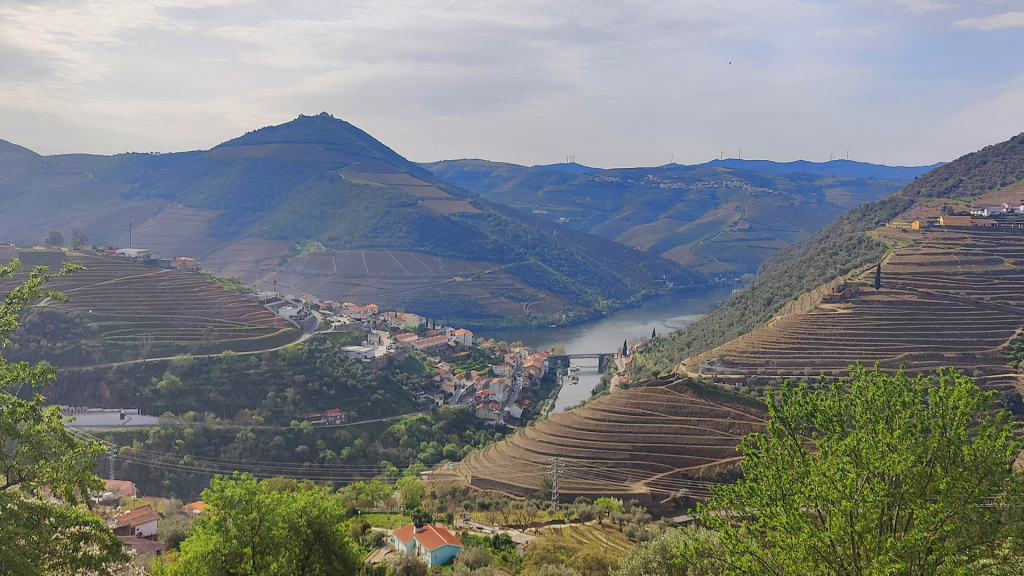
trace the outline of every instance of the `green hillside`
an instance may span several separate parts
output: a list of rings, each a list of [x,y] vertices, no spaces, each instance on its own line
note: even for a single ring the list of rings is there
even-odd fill
[[[495,202],[500,202],[573,229],[612,239],[714,276],[733,277],[755,272],[761,263],[789,245],[804,238],[835,219],[846,210],[898,190],[907,180],[886,180],[856,177],[826,177],[809,173],[771,174],[715,165],[683,166],[674,164],[658,167],[588,171],[565,171],[544,167],[529,167],[478,160],[454,160],[423,165],[438,177]]]
[[[886,246],[867,235],[869,231],[885,224],[918,203],[934,200],[973,200],[988,192],[1024,180],[1024,133],[1007,141],[964,156],[917,178],[897,193],[851,210],[807,239],[785,249],[761,266],[753,283],[726,301],[722,307],[688,326],[685,330],[655,342],[646,353],[653,366],[661,370],[668,370],[687,357],[713,348],[746,333],[763,324],[785,306],[805,292],[859,267],[879,261],[887,250]]]
[[[673,286],[703,285],[707,277],[658,256],[637,251],[606,238],[564,230],[534,216],[482,199],[442,181],[352,125],[326,114],[302,116],[286,124],[259,129],[206,151],[167,154],[73,155],[30,158],[18,147],[0,148],[0,162],[12,165],[9,178],[0,183],[0,230],[18,242],[27,232],[43,238],[47,229],[60,229],[68,238],[72,228],[81,228],[93,241],[127,244],[126,233],[111,239],[110,230],[127,230],[127,207],[132,204],[136,246],[155,247],[164,256],[189,255],[203,260],[243,239],[266,241],[237,251],[251,259],[239,269],[235,260],[225,273],[241,276],[247,284],[266,280],[268,273],[287,272],[281,280],[286,289],[314,291],[317,287],[294,287],[302,278],[338,276],[333,289],[359,274],[365,284],[369,268],[309,272],[287,268],[297,251],[279,247],[314,242],[327,251],[395,250],[481,263],[479,269],[498,267],[492,276],[506,279],[508,274],[538,291],[518,303],[497,288],[477,299],[499,300],[501,323],[548,323],[586,319]],[[435,272],[432,288],[408,292],[408,301],[430,314],[430,302],[447,302],[450,278]],[[529,301],[559,299],[534,317]],[[390,292],[388,303],[403,305],[404,297]],[[383,300],[372,287],[363,297]],[[469,311],[475,308],[468,301],[460,308]],[[378,283],[391,284],[391,278],[380,278]]]

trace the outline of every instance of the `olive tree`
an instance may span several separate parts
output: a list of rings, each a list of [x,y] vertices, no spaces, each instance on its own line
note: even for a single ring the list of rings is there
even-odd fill
[[[951,370],[942,370],[937,378],[909,377],[901,371],[893,375],[856,365],[848,381],[822,382],[817,391],[788,383],[780,392],[767,394],[768,420],[766,432],[752,434],[741,442],[743,480],[717,490],[699,514],[704,525],[719,532],[724,574],[874,575],[1003,574],[1014,559],[1021,523],[1021,476],[1012,469],[1021,447],[1008,414],[990,412],[995,392],[982,392],[971,379]],[[699,554],[699,547],[688,547],[682,556]]]

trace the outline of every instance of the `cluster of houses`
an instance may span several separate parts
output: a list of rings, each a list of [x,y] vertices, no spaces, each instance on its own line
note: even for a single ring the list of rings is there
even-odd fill
[[[195,258],[181,256],[172,258],[163,258],[154,256],[151,250],[147,249],[140,249],[129,248],[125,249],[107,249],[102,251],[102,255],[129,261],[153,266],[166,269],[176,269],[191,272],[198,272],[202,269],[200,263]]]
[[[1001,204],[976,204],[972,206],[970,212],[971,216],[977,216],[987,218],[1010,214],[1015,214],[1024,215],[1024,203],[1016,204],[1003,203]]]
[[[1017,204],[1003,203],[1001,204],[975,204],[971,206],[969,215],[965,214],[953,215],[942,215],[938,218],[933,220],[925,219],[917,219],[910,221],[899,219],[889,222],[888,226],[894,228],[918,230],[934,226],[943,227],[995,227],[1000,225],[999,221],[991,219],[997,217],[1003,217],[1013,215],[1024,216],[1024,203]],[[1008,225],[1012,227],[1020,227],[1011,221]]]
[[[447,397],[450,405],[468,405],[472,407],[476,416],[481,419],[494,422],[503,421],[507,415],[518,420],[529,403],[528,399],[519,404],[515,401],[522,386],[538,384],[547,372],[551,354],[542,351],[537,352],[525,347],[517,347],[495,352],[495,363],[485,374],[473,369],[468,373],[453,371],[448,362],[440,361],[435,364],[438,373],[433,377]]]
[[[130,551],[137,555],[162,555],[165,551],[165,545],[157,539],[159,522],[162,518],[175,515],[194,517],[200,515],[207,509],[207,505],[201,501],[189,503],[176,510],[171,507],[171,502],[168,498],[140,496],[134,483],[126,480],[104,480],[104,492],[93,497],[94,509],[101,514],[108,526]]]

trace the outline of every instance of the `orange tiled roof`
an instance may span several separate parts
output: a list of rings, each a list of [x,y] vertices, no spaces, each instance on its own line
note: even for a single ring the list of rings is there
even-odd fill
[[[136,526],[160,519],[160,515],[149,506],[144,506],[119,514],[115,519],[118,527],[129,526]]]
[[[210,506],[202,501],[195,501],[190,503],[183,506],[182,510],[186,512],[203,512]]]
[[[447,544],[459,547],[463,547],[462,543],[449,531],[442,526],[426,525],[421,529],[417,531],[414,524],[409,524],[395,531],[392,533],[403,542],[408,542],[414,538],[423,546],[430,551],[441,547]]]
[[[133,482],[126,480],[104,480],[106,490],[124,496],[137,496],[137,491]]]

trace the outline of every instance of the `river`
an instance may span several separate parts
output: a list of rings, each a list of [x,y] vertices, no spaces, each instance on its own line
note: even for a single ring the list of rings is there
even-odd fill
[[[525,345],[545,351],[555,344],[563,345],[567,353],[608,353],[621,349],[624,340],[631,344],[641,339],[648,339],[654,329],[660,335],[680,330],[685,327],[697,317],[705,313],[715,304],[728,298],[735,286],[728,285],[704,291],[652,298],[639,307],[619,311],[600,320],[580,325],[558,328],[539,328],[493,331],[482,331],[477,335],[507,342],[522,341]],[[559,412],[589,398],[591,391],[599,382],[598,363],[596,359],[573,360],[573,365],[580,367],[579,384],[563,386],[555,402],[553,412]]]

